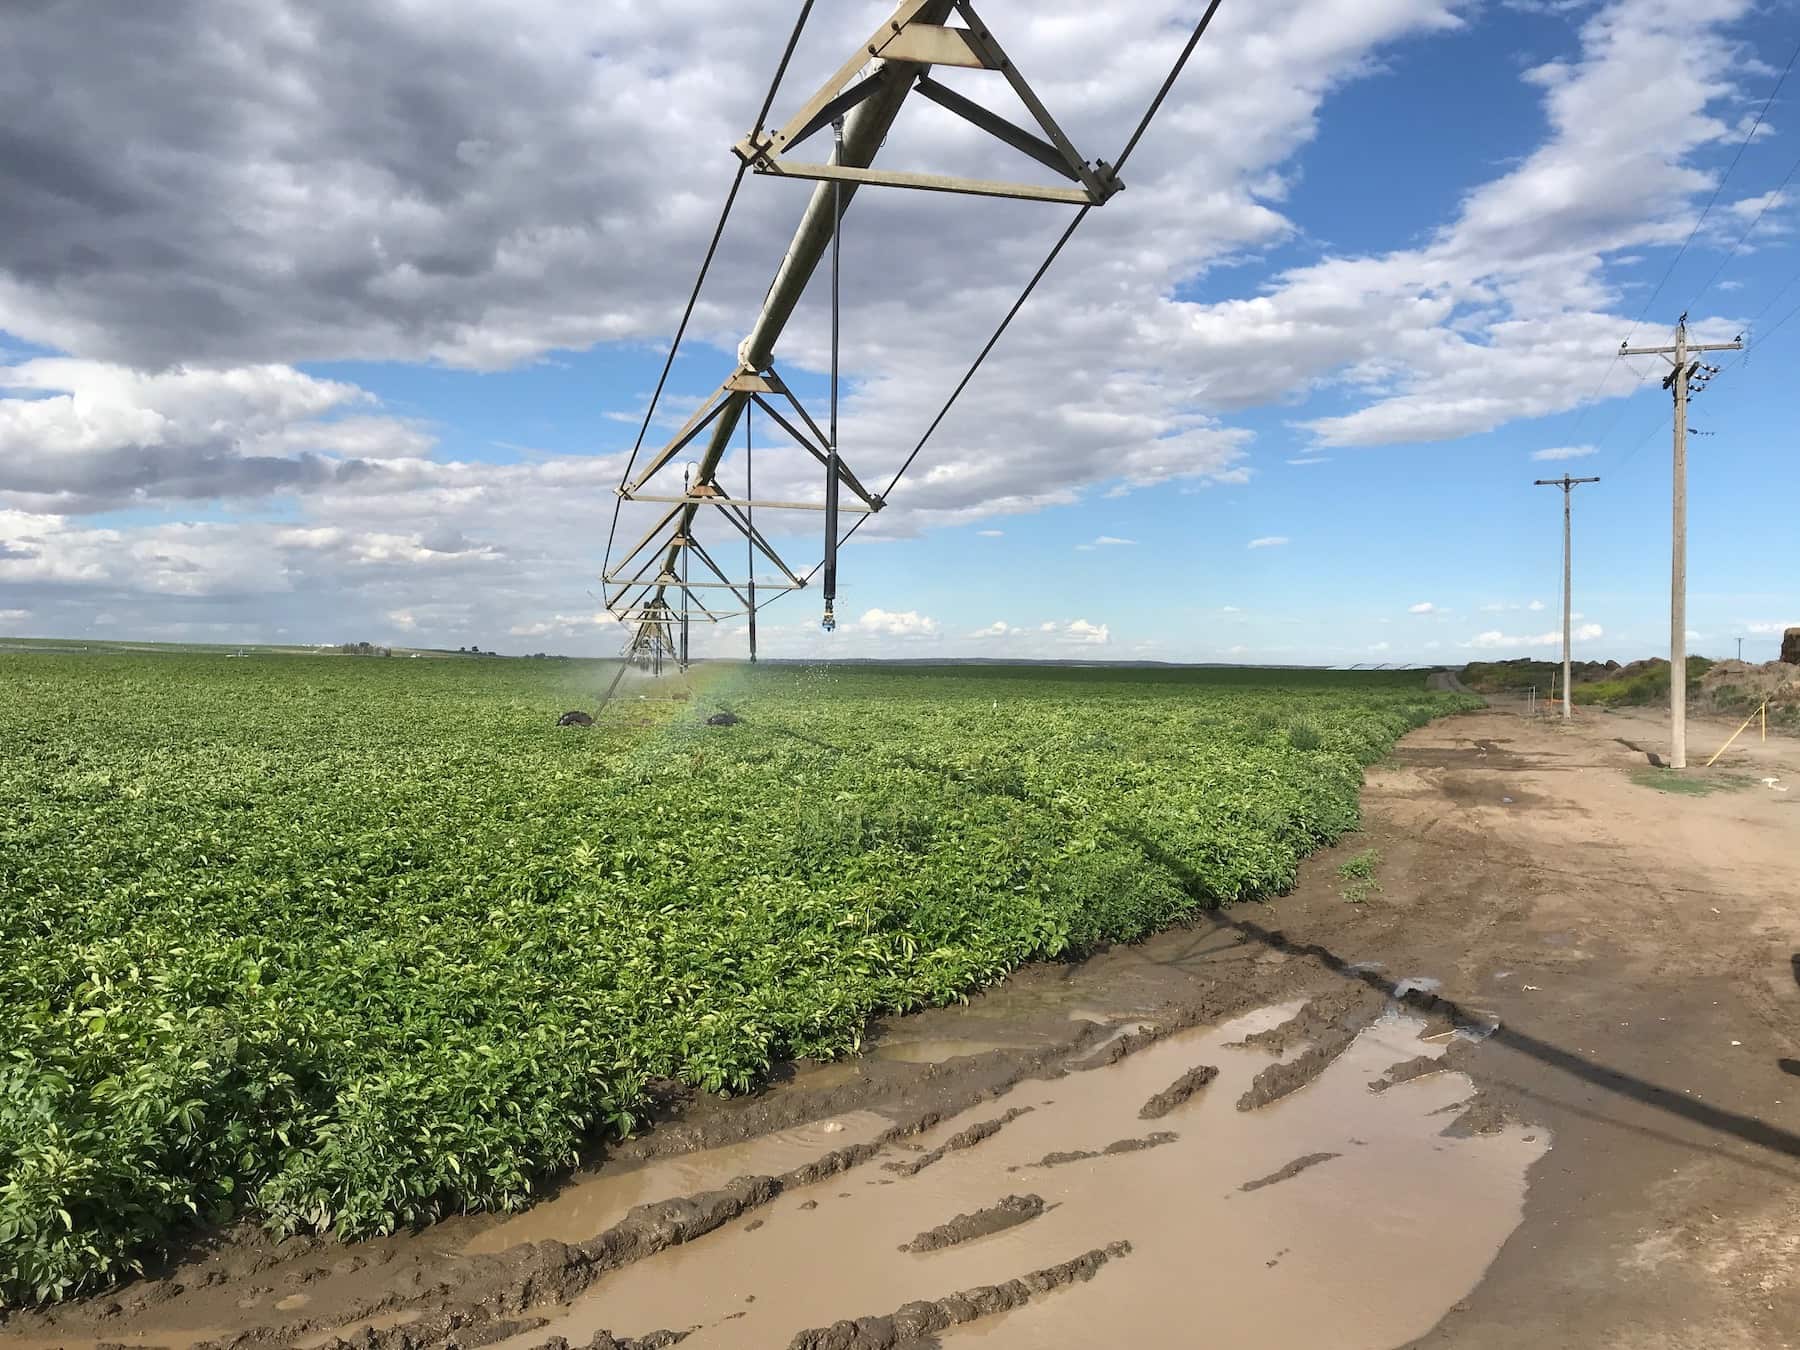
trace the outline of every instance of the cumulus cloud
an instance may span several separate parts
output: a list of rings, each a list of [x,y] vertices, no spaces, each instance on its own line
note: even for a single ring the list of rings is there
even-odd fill
[[[221,369],[184,366],[148,373],[109,363],[67,358],[37,358],[0,369],[0,419],[0,492],[60,511],[89,511],[164,499],[231,499],[316,491],[365,479],[377,460],[416,458],[429,454],[435,437],[413,421],[369,414],[335,415],[373,405],[374,398],[352,384],[315,378],[283,364]]]
[[[912,611],[892,612],[879,608],[870,608],[857,620],[855,626],[862,631],[892,637],[922,638],[936,636],[939,626],[935,619]]]
[[[1420,602],[1409,606],[1408,612],[1417,615],[1436,613],[1438,608],[1433,602]]]
[[[55,625],[125,614],[162,632],[267,632],[271,602],[295,625],[378,626],[410,613],[419,639],[492,645],[492,634],[540,626],[601,645],[617,636],[581,621],[617,456],[540,456],[525,464],[441,462],[431,426],[384,408],[352,383],[302,373],[302,362],[366,359],[488,370],[549,358],[560,349],[663,341],[729,177],[728,156],[786,34],[763,13],[703,0],[672,6],[450,0],[434,8],[291,0],[231,9],[178,0],[118,16],[101,44],[76,6],[15,5],[0,52],[0,329],[69,357],[18,359],[0,403],[0,509],[29,520],[0,535],[0,568],[18,571],[19,605]],[[1072,504],[1097,485],[1248,483],[1255,435],[1232,420],[1241,409],[1328,392],[1337,415],[1302,421],[1321,446],[1454,436],[1567,406],[1589,392],[1622,333],[1606,265],[1634,249],[1679,242],[1710,179],[1690,162],[1728,136],[1736,56],[1721,32],[1749,0],[1638,0],[1585,14],[1577,56],[1525,72],[1547,118],[1548,139],[1466,195],[1451,219],[1415,247],[1364,257],[1329,256],[1275,276],[1259,295],[1205,303],[1181,299],[1208,270],[1305,236],[1281,211],[1283,181],[1333,91],[1376,72],[1392,43],[1460,25],[1460,0],[1275,0],[1225,9],[1127,171],[1131,191],[1094,215],[864,539]],[[846,419],[864,477],[882,484],[1066,218],[1040,205],[859,193],[844,238],[860,304],[845,333]],[[1049,0],[1003,34],[1073,137],[1092,156],[1121,144],[1192,13],[1180,0],[1108,8]],[[696,316],[688,396],[722,376],[793,226],[793,185],[748,182]],[[990,177],[1015,172],[1013,152],[920,115],[896,128],[885,157]],[[122,506],[280,499],[295,535],[242,521],[82,526],[81,515]],[[889,8],[885,0],[820,7],[776,117]],[[799,312],[780,353],[790,372],[822,369],[828,347],[821,306]],[[818,493],[816,464],[758,452],[758,488],[804,500]],[[974,281],[943,292],[944,256]]]
[[[1518,650],[1555,647],[1559,649],[1563,638],[1560,630],[1532,635],[1508,635],[1496,629],[1476,635],[1462,646],[1482,650]],[[1600,624],[1588,623],[1575,628],[1572,633],[1572,640],[1579,642],[1598,640],[1604,636],[1604,629]]]
[[[1266,536],[1253,539],[1248,543],[1247,548],[1252,550],[1284,546],[1290,542],[1289,538],[1284,536]]]
[[[1110,626],[1077,618],[1070,620],[1044,620],[1036,625],[1019,626],[1000,620],[967,635],[971,638],[986,642],[1005,640],[1009,653],[1020,656],[1054,656],[1067,653],[1067,649],[1108,645],[1112,640]]]

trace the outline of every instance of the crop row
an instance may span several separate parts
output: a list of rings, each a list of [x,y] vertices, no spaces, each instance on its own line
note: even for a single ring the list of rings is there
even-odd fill
[[[951,1001],[1025,963],[1145,935],[1200,906],[1281,891],[1306,853],[1355,825],[1360,772],[1403,732],[1462,701],[1421,691],[1416,676],[891,670],[722,672],[692,705],[627,700],[590,732],[551,725],[563,707],[591,707],[607,669],[575,663],[360,662],[347,658],[0,656],[9,698],[0,710],[0,1302],[57,1298],[118,1278],[184,1228],[246,1216],[275,1228],[369,1235],[465,1209],[520,1207],[542,1179],[598,1140],[634,1129],[651,1080],[670,1077],[714,1092],[750,1089],[777,1059],[852,1051],[870,1015]],[[744,718],[733,728],[706,728],[700,714],[725,703]]]

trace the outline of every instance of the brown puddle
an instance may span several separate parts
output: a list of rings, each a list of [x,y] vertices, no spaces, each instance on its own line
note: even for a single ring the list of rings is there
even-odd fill
[[[889,1119],[871,1111],[859,1111],[763,1135],[738,1144],[656,1160],[629,1171],[607,1170],[572,1179],[552,1197],[481,1232],[460,1248],[464,1256],[500,1252],[523,1243],[553,1239],[573,1244],[582,1242],[620,1221],[632,1207],[718,1188],[740,1176],[780,1174],[838,1148],[872,1141],[893,1124]]]
[[[1242,1112],[1234,1105],[1272,1055],[1230,1043],[1282,1021],[1301,1005],[1291,1003],[1206,1029],[1177,1033],[1112,1065],[1050,1081],[1028,1081],[908,1142],[929,1150],[974,1123],[1027,1107],[996,1132],[908,1177],[873,1163],[783,1194],[740,1221],[611,1273],[542,1328],[500,1343],[504,1350],[534,1350],[554,1335],[584,1345],[602,1328],[621,1336],[694,1328],[683,1348],[786,1346],[796,1332],[1010,1280],[1125,1239],[1132,1249],[1092,1275],[1012,1310],[942,1332],[944,1346],[1172,1345],[1203,1326],[1205,1342],[1223,1345],[1385,1347],[1422,1335],[1471,1289],[1521,1216],[1527,1170],[1549,1145],[1516,1127],[1490,1136],[1445,1137],[1446,1109],[1473,1095],[1463,1074],[1430,1073],[1373,1093],[1368,1085],[1397,1063],[1443,1053],[1444,1043],[1422,1041],[1423,1020],[1393,1011],[1361,1033],[1313,1083],[1266,1107]],[[1045,1207],[1032,1221],[922,1255],[897,1251],[923,1231],[1011,1196],[1040,1196]],[[1143,1103],[1201,1064],[1217,1066],[1218,1077],[1152,1125],[1138,1118]],[[1158,1129],[1180,1136],[1159,1146],[1107,1153],[1108,1146]],[[1046,1168],[1038,1160],[1079,1150],[1101,1155]],[[895,1161],[918,1155],[902,1144],[887,1150]],[[825,1149],[850,1139],[848,1132],[821,1137]]]

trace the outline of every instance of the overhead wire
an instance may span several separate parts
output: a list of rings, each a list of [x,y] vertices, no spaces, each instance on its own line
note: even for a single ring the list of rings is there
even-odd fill
[[[1022,291],[978,353],[891,480],[882,497],[883,502],[897,486],[951,410],[1082,222],[1093,208],[1090,204],[1082,206],[1055,242]],[[1223,0],[1211,0],[1111,169],[1117,175],[1133,153],[1209,27]],[[758,612],[796,592],[783,589],[756,603],[753,609]],[[862,513],[840,538],[840,545],[847,542],[872,516]],[[799,22],[776,78],[777,85],[799,34]],[[678,344],[699,289],[698,281],[676,338]],[[825,564],[822,560],[802,575],[802,582],[809,582]],[[654,395],[651,408],[647,413],[637,441],[640,447],[655,405]],[[774,84],[757,123],[760,127],[774,98]],[[745,168],[741,166],[730,196],[734,197]],[[673,347],[664,371],[665,379],[674,355]],[[800,24],[811,6],[809,0],[802,10]],[[707,263],[702,265],[701,279],[711,258],[710,248]],[[614,526],[616,530],[618,507],[615,503]],[[632,463],[638,451],[634,448]]]
[[[1763,102],[1725,172],[1716,185],[1704,209],[1634,321],[1621,347],[1626,346],[1657,300],[1718,200],[1727,182],[1760,128],[1770,108],[1800,56],[1798,44]],[[1684,308],[1685,313],[1709,289],[1765,214],[1769,206],[1800,168],[1798,159],[1778,189],[1730,249],[1726,256]],[[1617,351],[1593,390],[1581,404],[1577,419],[1569,434],[1571,442],[1576,439],[1601,391],[1623,357]],[[1596,448],[1604,442],[1623,415],[1622,411],[1607,426],[1595,442]],[[1636,384],[1624,396],[1627,400],[1641,388],[1647,376],[1641,375]]]
[[[698,298],[716,254],[736,199],[749,166],[747,161],[740,161],[687,301],[621,479],[622,484],[629,480],[696,306]],[[754,124],[759,131],[764,125],[815,1],[804,0]],[[624,498],[616,495],[604,558],[609,561]]]
[[[1644,306],[1626,339],[1627,344],[1657,299],[1717,202],[1725,186],[1760,127],[1768,111],[1800,55],[1800,45],[1797,48],[1761,106],[1726,170],[1717,183],[1705,207]]]
[[[914,463],[1062,251],[1093,208],[1091,204],[1082,206],[1056,241],[938,411],[880,496],[884,503]],[[1211,0],[1111,169],[1115,175],[1123,169],[1212,22],[1223,0]],[[872,516],[860,515],[841,538],[840,544],[849,540]],[[809,581],[823,562],[804,575]]]
[[[1797,158],[1775,190],[1768,194],[1756,216],[1738,237],[1706,281],[1692,297],[1685,308],[1689,310],[1711,287],[1773,205],[1780,200],[1788,184],[1800,170],[1800,158]],[[1773,100],[1800,57],[1800,43],[1797,43],[1757,119],[1739,152],[1740,157],[1744,147],[1749,144]]]

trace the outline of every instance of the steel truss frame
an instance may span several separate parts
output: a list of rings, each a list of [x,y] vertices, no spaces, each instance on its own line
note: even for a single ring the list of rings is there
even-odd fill
[[[890,16],[779,129],[756,128],[731,148],[755,174],[818,181],[734,369],[664,446],[639,467],[629,466],[616,492],[622,500],[669,506],[628,551],[605,560],[604,605],[618,620],[637,623],[630,651],[651,650],[665,639],[687,664],[687,625],[694,616],[712,622],[756,613],[758,590],[776,594],[807,588],[809,577],[786,564],[754,521],[754,509],[826,511],[839,486],[851,496],[836,509],[863,517],[881,511],[886,501],[866,488],[775,369],[773,348],[830,244],[857,189],[868,185],[1089,206],[1100,206],[1124,188],[1112,165],[1083,159],[969,0],[901,0]],[[915,92],[1073,183],[1069,188],[872,169],[871,165],[908,96]],[[717,482],[717,474],[738,424],[753,408],[821,463],[828,480],[820,501],[764,500],[734,495]],[[1021,126],[931,78],[931,67],[942,65],[999,73],[1030,114],[1038,130]],[[696,537],[703,508],[721,518],[746,543],[749,556],[771,563],[783,580],[733,579]],[[793,149],[841,119],[840,147],[827,163],[791,159]],[[679,492],[659,485],[679,455],[704,438],[704,447]],[[697,592],[728,591],[729,600],[708,605]],[[698,580],[689,575],[692,560],[705,572]]]

